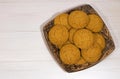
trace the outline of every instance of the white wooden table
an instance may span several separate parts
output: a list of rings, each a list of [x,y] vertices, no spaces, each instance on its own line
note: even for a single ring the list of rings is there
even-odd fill
[[[120,77],[120,0],[0,0],[0,79],[119,79]],[[103,61],[95,66],[85,70],[73,73],[70,73],[64,72],[54,60],[50,54],[44,42],[42,34],[40,29],[42,24],[46,22],[48,19],[54,15],[59,12],[82,4],[86,4],[86,3],[92,5],[99,13],[107,24],[110,31],[113,37],[116,47],[115,51]]]

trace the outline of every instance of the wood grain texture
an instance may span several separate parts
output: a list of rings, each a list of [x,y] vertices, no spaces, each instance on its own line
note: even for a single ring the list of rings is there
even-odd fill
[[[67,0],[69,1],[63,0],[0,0],[0,78],[3,79],[80,79],[78,78],[86,79],[90,78],[103,79],[119,79],[120,77],[119,72],[120,74],[120,62],[119,64],[120,56],[120,41],[119,43],[120,37],[120,14],[119,16],[120,10],[120,1],[118,0],[86,0]],[[64,73],[58,65],[53,59],[49,52],[49,51],[46,46],[43,39],[43,35],[40,30],[41,26],[50,18],[57,15],[61,11],[69,9],[82,4],[87,4],[91,4],[103,19],[107,25],[110,32],[112,36],[116,46],[116,50],[108,57],[103,61],[97,65],[95,65],[95,66],[80,72],[70,74]]]

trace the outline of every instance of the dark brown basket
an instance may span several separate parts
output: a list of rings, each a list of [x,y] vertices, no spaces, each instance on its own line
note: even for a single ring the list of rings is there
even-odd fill
[[[53,21],[54,17],[52,20],[47,23],[43,26],[43,31],[45,39],[47,43],[49,50],[50,48],[51,53],[55,59],[64,70],[68,72],[74,72],[82,70],[90,67],[95,65],[101,61],[111,53],[112,53],[112,52],[115,48],[115,46],[113,40],[107,27],[105,23],[104,22],[104,26],[101,32],[101,33],[104,37],[106,42],[106,47],[105,48],[102,52],[103,54],[99,60],[100,61],[98,61],[94,63],[89,63],[82,65],[67,65],[61,62],[59,55],[59,49],[49,41],[48,37],[48,33],[51,28],[53,25]],[[81,10],[87,13],[88,14],[92,14],[93,13],[99,16],[98,14],[90,5],[86,4],[87,5],[82,5],[66,11],[62,13],[68,13],[68,15],[71,11],[76,10]]]

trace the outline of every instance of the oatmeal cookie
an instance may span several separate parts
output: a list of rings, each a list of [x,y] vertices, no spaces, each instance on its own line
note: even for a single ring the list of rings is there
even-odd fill
[[[90,20],[86,28],[94,32],[100,32],[102,30],[103,26],[103,21],[102,20],[98,15],[94,14],[90,14],[89,16]]]
[[[69,30],[71,27],[68,23],[68,14],[66,13],[62,13],[64,14],[61,14],[57,16],[56,17],[54,20],[54,24],[56,25],[60,25],[58,24],[63,25]]]
[[[79,60],[80,56],[80,51],[75,45],[71,44],[67,44],[63,46],[60,50],[60,58],[64,64],[70,64],[68,65],[74,64]]]
[[[81,52],[82,56],[87,62],[92,63],[93,63],[99,60],[102,54],[101,51],[100,47],[94,46],[93,46],[88,49],[83,49]]]
[[[105,47],[105,41],[104,37],[100,34],[99,33],[95,33],[94,36],[96,44],[98,44],[101,48],[102,49],[106,48]]]
[[[83,49],[87,49],[91,46],[92,46],[94,39],[93,33],[90,31],[86,29],[79,29],[81,30],[77,30],[74,35],[73,40],[75,45],[80,48]]]
[[[89,22],[89,18],[87,14],[86,13],[82,11],[76,11],[78,10],[71,12],[68,19],[69,24],[74,28],[85,28],[83,27],[87,26],[88,22]]]
[[[60,47],[67,41],[69,36],[68,29],[61,25],[56,25],[52,27],[49,32],[49,39],[51,42],[52,43],[57,46]]]
[[[73,28],[71,30],[70,28],[69,35],[69,40],[72,44],[73,43],[73,39],[74,33],[78,30]]]

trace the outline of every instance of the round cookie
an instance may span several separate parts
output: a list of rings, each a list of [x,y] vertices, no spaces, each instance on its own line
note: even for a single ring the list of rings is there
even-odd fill
[[[93,63],[99,60],[102,54],[101,51],[100,47],[94,46],[90,47],[89,49],[85,49],[81,50],[82,54],[81,52],[83,58],[88,62],[91,63]]]
[[[64,64],[70,64],[68,65],[74,64],[79,60],[80,56],[80,51],[79,50],[75,45],[71,44],[67,44],[63,46],[60,50],[60,58]]]
[[[79,29],[81,30],[77,30],[74,35],[73,38],[74,44],[78,47],[82,49],[87,49],[91,46],[92,46],[94,39],[93,33],[90,31],[86,29]]]
[[[57,24],[64,25],[68,30],[72,27],[68,24],[68,14],[66,13],[62,13],[64,14],[61,14],[55,17],[54,22],[55,25],[59,25]]]
[[[95,14],[92,14],[88,15],[90,20],[87,27],[86,28],[94,32],[100,32],[102,30],[103,26],[103,22],[101,18]]]
[[[88,22],[89,22],[89,18],[87,14],[86,13],[82,11],[79,11],[75,10],[77,11],[72,11],[69,16],[68,21],[70,25],[74,28],[85,28],[83,27],[87,26]]]
[[[77,63],[75,64],[77,65],[81,65],[87,63],[82,57],[81,57]]]
[[[49,39],[51,42],[52,43],[57,46],[60,47],[67,41],[69,36],[68,29],[65,27],[61,25],[56,25],[52,27],[49,32]]]
[[[105,47],[105,41],[104,37],[100,34],[99,33],[95,33],[94,36],[96,44],[98,44],[101,48],[102,49],[106,48]]]
[[[71,30],[70,28],[69,35],[69,40],[72,44],[73,43],[73,39],[74,33],[78,30],[73,28]]]

